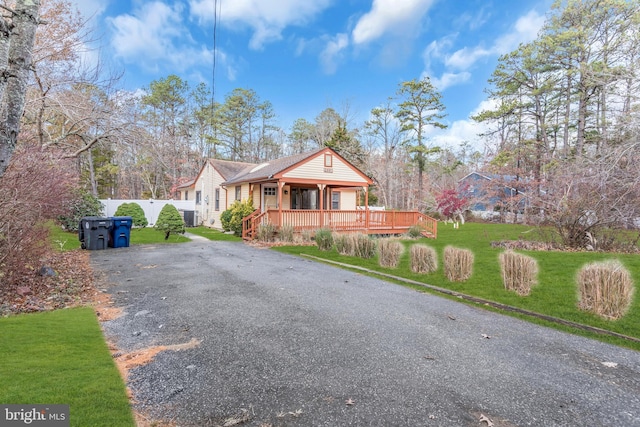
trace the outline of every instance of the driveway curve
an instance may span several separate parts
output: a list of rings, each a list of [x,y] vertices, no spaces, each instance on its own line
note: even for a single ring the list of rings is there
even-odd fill
[[[640,353],[553,330],[327,265],[239,243],[198,240],[187,244],[138,246],[90,253],[93,267],[106,273],[115,305],[125,309],[122,317],[103,323],[105,333],[124,353],[154,346],[200,342],[195,347],[160,352],[151,363],[131,370],[128,382],[135,397],[137,409],[157,419],[171,420],[183,426],[546,426],[640,426]]]

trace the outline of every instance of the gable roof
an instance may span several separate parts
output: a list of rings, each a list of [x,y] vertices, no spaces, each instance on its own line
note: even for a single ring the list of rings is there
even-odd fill
[[[256,166],[256,164],[215,159],[209,159],[209,163],[212,165],[225,180],[229,180],[238,175],[242,174],[245,170],[249,170]]]
[[[181,184],[176,186],[176,190],[193,187],[195,185],[196,179],[192,179],[190,180],[185,182]]]
[[[222,185],[238,184],[248,182],[255,182],[273,179],[275,175],[280,175],[284,173],[308,159],[313,158],[323,152],[329,152],[341,159],[362,177],[364,182],[372,183],[371,179],[332,149],[327,147],[322,147],[315,150],[269,161],[258,164],[254,163],[239,162],[216,159],[208,159],[204,164],[194,182],[198,180],[203,172],[207,164],[213,167],[221,176],[225,180]]]
[[[329,147],[322,147],[315,150],[265,162],[246,169],[223,183],[225,185],[263,181],[281,177],[285,173],[307,161],[316,157],[322,153],[326,152],[338,157],[347,165],[360,175],[363,181],[371,184],[372,180],[361,171]]]
[[[259,164],[245,170],[235,176],[228,179],[224,184],[228,184],[269,179],[274,175],[285,170],[294,165],[324,150],[324,147],[310,152],[302,153],[282,158],[277,159]]]

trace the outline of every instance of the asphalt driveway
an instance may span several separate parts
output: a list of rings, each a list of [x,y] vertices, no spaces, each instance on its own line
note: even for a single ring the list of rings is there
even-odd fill
[[[140,410],[154,417],[174,420],[178,425],[317,426],[524,426],[640,426],[640,353],[552,330],[330,266],[239,243],[199,241],[185,244],[141,246],[90,253],[93,267],[106,272],[115,304],[125,308],[125,315],[103,324],[106,335],[114,339],[123,352],[159,345],[173,345],[198,340],[200,344],[190,349],[160,352],[150,364],[133,369],[128,380]]]

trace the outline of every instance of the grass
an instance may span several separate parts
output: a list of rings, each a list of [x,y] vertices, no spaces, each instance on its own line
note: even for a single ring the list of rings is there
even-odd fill
[[[70,426],[134,426],[133,416],[126,393],[125,387],[105,342],[93,309],[87,307],[32,314],[21,315],[0,319],[0,402],[8,404],[70,404]]]
[[[618,258],[630,272],[636,286],[640,286],[640,257],[636,254],[620,254],[585,252],[519,251],[536,259],[539,267],[538,285],[533,288],[529,296],[522,297],[504,288],[498,256],[504,249],[491,247],[491,241],[510,240],[537,240],[535,228],[521,225],[468,223],[455,230],[450,224],[440,223],[437,240],[420,239],[402,242],[407,247],[416,243],[427,244],[435,249],[442,260],[445,246],[449,245],[471,250],[475,257],[473,273],[468,281],[461,283],[452,282],[446,279],[442,265],[435,272],[427,274],[412,273],[410,267],[410,251],[404,251],[398,269],[387,269],[379,266],[376,258],[370,259],[342,256],[335,251],[322,252],[313,247],[280,246],[273,249],[293,254],[304,253],[326,259],[347,263],[441,287],[474,296],[555,317],[612,331],[640,339],[640,292],[636,292],[634,302],[626,316],[618,320],[610,321],[577,309],[578,294],[576,276],[581,267],[587,263]],[[640,350],[640,344],[598,335],[599,339]]]
[[[214,241],[242,241],[242,238],[234,235],[235,234],[228,234],[216,229],[214,229],[202,226],[191,228],[186,229],[188,233],[194,234],[208,239]]]
[[[77,232],[68,232],[63,229],[53,221],[48,221],[46,224],[49,230],[49,241],[54,249],[62,252],[80,248],[80,243]]]
[[[168,240],[164,240],[164,232],[158,231],[149,226],[144,228],[135,228],[130,231],[130,245],[145,244],[181,243],[190,241],[190,239],[180,234],[172,233]],[[67,251],[80,248],[80,243],[77,232],[68,232],[52,221],[47,222],[50,234],[49,241],[54,249],[60,251]],[[187,229],[191,232],[196,229]]]
[[[168,240],[164,240],[165,232],[156,230],[151,227],[146,227],[144,228],[135,228],[130,231],[130,245],[145,244],[152,244],[175,243],[182,243],[192,241],[188,238],[181,234],[171,233]]]

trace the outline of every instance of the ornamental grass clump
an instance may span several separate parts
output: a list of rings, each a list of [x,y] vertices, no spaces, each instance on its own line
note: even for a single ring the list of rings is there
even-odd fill
[[[257,234],[257,240],[261,242],[271,242],[275,241],[276,230],[276,226],[269,222],[258,225]]]
[[[354,248],[355,252],[354,255],[361,258],[367,259],[374,258],[376,251],[376,242],[367,235],[366,234],[358,233],[351,236],[354,242]]]
[[[499,255],[499,258],[504,286],[507,290],[516,292],[519,296],[525,296],[530,294],[532,288],[537,282],[538,265],[535,258],[521,254],[508,250]]]
[[[347,256],[354,256],[355,251],[354,246],[354,240],[352,235],[346,234],[334,233],[333,238],[334,244],[337,251],[339,254]]]
[[[457,248],[448,245],[444,250],[444,265],[445,275],[449,281],[456,282],[460,282],[468,280],[471,277],[473,268],[474,257],[473,253],[469,250]]]
[[[319,250],[324,251],[328,251],[332,249],[333,245],[333,234],[331,230],[327,228],[321,228],[316,231],[315,236],[315,240]]]
[[[281,241],[290,243],[294,241],[294,229],[293,225],[287,224],[283,224],[278,233],[279,239]]]
[[[412,272],[417,273],[431,273],[437,270],[437,254],[434,248],[421,244],[415,244],[411,246],[410,253],[410,267]]]
[[[630,308],[633,299],[634,287],[630,273],[619,260],[610,260],[587,264],[578,272],[577,279],[579,297],[578,306],[581,310],[588,311],[606,319],[615,320],[624,316]]]
[[[379,265],[382,267],[395,268],[398,266],[403,250],[403,245],[399,241],[395,239],[386,238],[378,240],[378,251]]]

